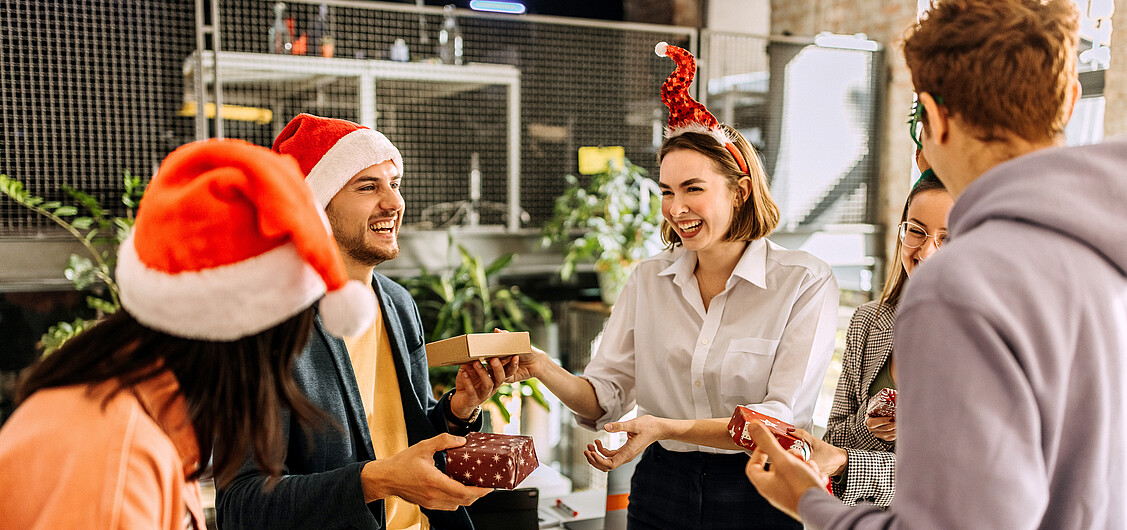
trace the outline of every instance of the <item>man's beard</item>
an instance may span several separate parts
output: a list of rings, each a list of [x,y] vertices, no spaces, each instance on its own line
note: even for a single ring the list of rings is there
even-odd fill
[[[387,260],[395,259],[399,254],[399,249],[396,238],[396,245],[392,248],[371,246],[366,240],[366,236],[369,229],[366,222],[361,230],[352,230],[346,229],[344,221],[335,215],[333,209],[326,208],[326,213],[333,231],[334,237],[341,251],[353,261],[365,266],[375,266]]]

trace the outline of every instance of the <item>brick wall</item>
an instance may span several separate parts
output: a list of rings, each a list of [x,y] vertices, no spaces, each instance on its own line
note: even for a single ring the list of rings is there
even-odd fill
[[[879,199],[878,212],[884,226],[893,226],[898,223],[904,200],[908,192],[914,146],[907,132],[906,121],[912,98],[912,83],[900,50],[900,38],[906,28],[916,20],[916,2],[900,0],[771,0],[771,33],[801,36],[811,36],[823,31],[841,34],[865,33],[869,38],[881,43],[885,50],[887,84],[880,143]],[[890,230],[886,235],[886,263],[896,263],[896,257],[891,253],[895,243],[895,233]]]
[[[702,0],[623,0],[624,18],[626,22],[634,22],[676,25],[680,26],[697,27],[702,26],[703,18],[702,14],[703,8]]]
[[[1117,9],[1112,18],[1113,31],[1111,37],[1111,61],[1109,69],[1106,73],[1104,92],[1106,102],[1104,128],[1105,137],[1127,133],[1127,4],[1117,1]]]

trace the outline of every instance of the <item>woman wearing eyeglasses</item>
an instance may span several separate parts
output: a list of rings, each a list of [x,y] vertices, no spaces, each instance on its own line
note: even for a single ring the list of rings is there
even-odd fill
[[[909,193],[898,229],[900,265],[891,269],[880,299],[862,305],[854,312],[848,329],[840,379],[823,441],[801,430],[795,432],[812,445],[814,458],[823,472],[831,475],[834,493],[845,503],[851,505],[864,501],[886,507],[892,502],[894,492],[896,423],[892,417],[868,417],[868,402],[884,388],[895,388],[893,345],[893,326],[896,310],[906,282],[920,264],[940,248],[947,237],[947,215],[953,203],[952,197],[917,150],[917,163],[924,173]]]

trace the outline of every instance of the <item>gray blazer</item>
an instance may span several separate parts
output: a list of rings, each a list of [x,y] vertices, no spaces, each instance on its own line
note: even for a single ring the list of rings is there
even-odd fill
[[[847,450],[848,464],[842,477],[833,482],[834,493],[846,504],[851,505],[864,501],[886,507],[890,505],[894,495],[896,458],[894,442],[886,442],[872,435],[865,424],[871,384],[892,353],[895,309],[875,300],[861,305],[854,313],[847,331],[846,346],[842,360],[842,370],[828,422],[827,431],[823,438],[827,442]]]
[[[295,379],[307,397],[327,413],[341,428],[328,426],[311,430],[303,428],[286,413],[283,419],[286,456],[282,479],[269,493],[263,490],[264,480],[251,458],[231,484],[216,493],[217,525],[222,529],[270,528],[319,529],[351,528],[380,529],[385,527],[384,501],[365,503],[360,478],[362,466],[375,458],[369,430],[352,365],[344,341],[327,333],[318,314],[310,341],[295,366]],[[448,394],[439,401],[434,399],[429,381],[423,330],[417,308],[407,290],[377,272],[373,282],[393,351],[399,383],[409,445],[448,431],[444,413],[448,406]],[[473,529],[466,510],[460,507],[457,511],[423,511],[435,529]],[[444,455],[439,452],[434,460],[440,469],[445,467]],[[481,430],[480,417],[470,430]]]

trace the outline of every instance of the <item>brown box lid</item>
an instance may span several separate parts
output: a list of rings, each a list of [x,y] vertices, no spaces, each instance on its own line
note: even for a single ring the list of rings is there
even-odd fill
[[[529,332],[513,332],[511,333],[478,333],[463,335],[426,344],[426,350],[429,367],[463,364],[475,360],[481,360],[493,357],[503,357],[519,354],[527,354],[532,353]]]

